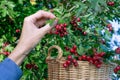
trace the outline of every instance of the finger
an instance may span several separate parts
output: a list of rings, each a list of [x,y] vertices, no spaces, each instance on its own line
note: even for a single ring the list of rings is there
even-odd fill
[[[30,17],[35,21],[41,18],[45,18],[50,19],[55,18],[55,15],[49,12],[48,12],[41,10],[32,15]]]
[[[36,21],[35,25],[39,28],[45,25],[46,19],[43,19]]]

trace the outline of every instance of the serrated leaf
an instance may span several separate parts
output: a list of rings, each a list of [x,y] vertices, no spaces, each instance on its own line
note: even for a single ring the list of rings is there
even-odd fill
[[[51,20],[46,21],[46,24],[50,24],[50,26],[53,26],[53,24],[55,20],[55,18],[53,19],[49,19]]]

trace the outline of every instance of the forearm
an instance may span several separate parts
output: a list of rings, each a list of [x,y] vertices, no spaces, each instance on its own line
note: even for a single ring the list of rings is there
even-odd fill
[[[27,49],[25,45],[18,44],[12,52],[8,57],[12,60],[13,60],[19,67],[25,58],[26,56],[27,58],[27,55],[30,51],[30,49]]]

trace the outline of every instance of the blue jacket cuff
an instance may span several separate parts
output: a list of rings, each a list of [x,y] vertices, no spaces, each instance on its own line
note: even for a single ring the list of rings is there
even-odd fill
[[[1,72],[0,76],[0,80],[19,80],[20,79],[22,75],[22,71],[19,67],[15,62],[8,58],[7,58],[2,62],[0,64],[0,72]]]

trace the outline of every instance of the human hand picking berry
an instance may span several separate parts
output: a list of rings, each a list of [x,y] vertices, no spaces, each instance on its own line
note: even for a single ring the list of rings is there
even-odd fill
[[[29,16],[24,19],[24,21],[21,35],[18,43],[14,50],[12,52],[4,61],[0,63],[0,72],[2,72],[2,75],[0,75],[0,80],[19,80],[22,75],[22,72],[20,68],[19,70],[19,67],[25,58],[29,53],[37,44],[45,35],[46,34],[57,24],[57,20],[54,21],[52,26],[51,26],[48,24],[45,25],[45,22],[49,19],[54,19],[55,17],[55,15],[49,12],[48,12],[41,10],[37,12],[36,13]]]
[[[50,31],[57,23],[57,19],[54,23],[53,26],[51,26],[48,24],[47,23],[44,27],[43,25],[44,25],[46,20],[55,18],[55,17],[52,13],[40,10],[41,11],[39,11],[32,15],[25,18],[24,21],[22,31],[18,45],[16,47],[12,53],[9,57],[11,59],[16,62],[16,64],[20,65],[21,64],[21,60],[24,60],[21,58],[24,58],[31,50],[31,49],[35,47],[35,46],[40,40],[41,39],[43,38],[46,33],[48,33],[48,31]],[[22,57],[23,55],[24,57]]]

